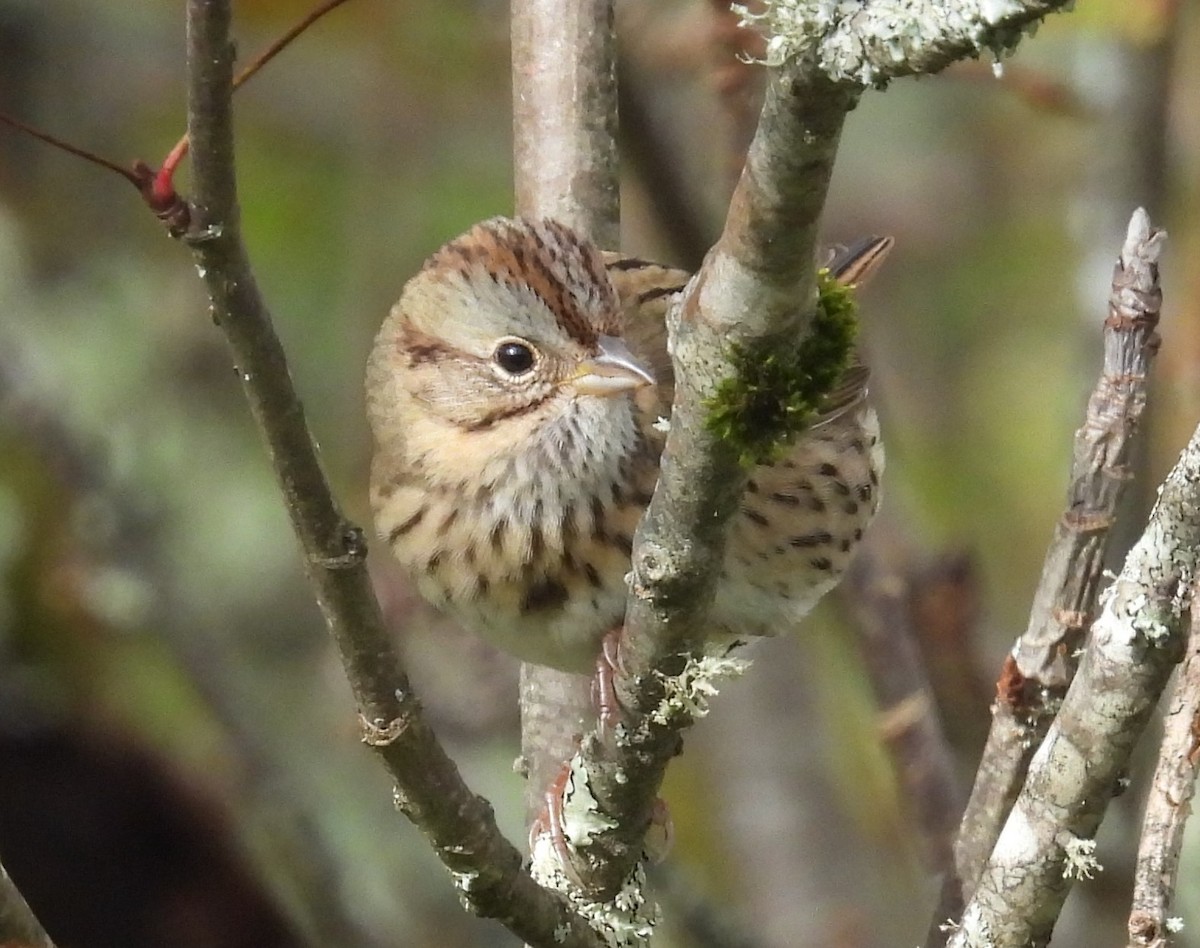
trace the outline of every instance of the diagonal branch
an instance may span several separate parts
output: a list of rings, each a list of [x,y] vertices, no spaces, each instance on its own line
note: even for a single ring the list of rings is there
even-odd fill
[[[37,919],[3,866],[0,863],[0,944],[18,946],[22,948],[55,948],[54,944]]]
[[[1031,762],[1023,789],[1012,809],[950,943],[951,948],[1006,948],[1047,943],[1074,878],[1088,878],[1101,868],[1095,860],[1093,836],[1118,785],[1133,748],[1150,719],[1175,664],[1181,657],[1200,549],[1200,431],[1199,427],[1164,483],[1147,528],[1126,559],[1123,570],[1106,593],[1078,672],[1044,741]]]
[[[189,134],[193,149],[195,196],[189,240],[209,296],[213,318],[226,334],[253,413],[265,441],[303,554],[305,567],[341,655],[359,708],[364,740],[376,750],[396,784],[396,805],[421,829],[458,884],[462,898],[475,913],[496,918],[532,945],[599,946],[598,937],[554,895],[539,888],[521,869],[521,854],[499,834],[489,803],[469,790],[430,730],[385,629],[364,564],[366,545],[362,532],[342,516],[325,479],[266,306],[258,291],[240,232],[234,169],[231,99],[234,54],[229,35],[230,0],[188,0]]]

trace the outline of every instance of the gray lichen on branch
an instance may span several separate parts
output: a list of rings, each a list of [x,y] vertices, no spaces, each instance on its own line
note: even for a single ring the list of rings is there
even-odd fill
[[[767,34],[765,62],[772,67],[799,60],[834,81],[881,87],[899,76],[937,72],[954,61],[990,54],[997,60],[1014,50],[1024,35],[1033,33],[1041,19],[1053,10],[1069,7],[1074,0],[895,0],[862,3],[833,0],[765,0],[760,11],[741,4],[732,4],[743,25],[759,25]]]

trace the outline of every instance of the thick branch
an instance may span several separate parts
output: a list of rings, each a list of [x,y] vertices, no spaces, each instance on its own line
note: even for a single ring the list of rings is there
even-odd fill
[[[619,201],[618,180],[615,37],[612,0],[581,0],[565,4],[555,0],[512,0],[511,9],[515,189],[517,213],[558,219],[594,240],[601,248],[619,248]]]
[[[1157,262],[1166,234],[1152,227],[1144,211],[1135,211],[1114,274],[1104,334],[1104,368],[1089,401],[1084,425],[1077,431],[1067,504],[1047,551],[1027,630],[1018,640],[1000,675],[992,725],[955,847],[956,873],[949,874],[934,926],[954,916],[974,891],[975,883],[1024,780],[1026,770],[1073,675],[1076,652],[1093,615],[1116,511],[1128,484],[1127,469],[1146,398],[1146,379],[1159,343],[1156,331],[1161,303]]]
[[[1165,482],[1146,530],[1127,558],[1123,570],[1106,594],[1079,670],[1044,741],[1031,762],[1023,789],[1012,809],[950,944],[952,948],[1011,948],[1047,942],[1074,878],[1089,877],[1100,868],[1095,861],[1093,836],[1118,785],[1134,745],[1142,733],[1183,650],[1185,629],[1200,545],[1200,427]]]
[[[489,803],[470,792],[427,725],[385,629],[364,565],[366,545],[362,532],[343,517],[326,482],[267,309],[258,292],[240,233],[234,171],[231,96],[233,49],[229,36],[230,0],[188,0],[189,132],[193,150],[195,195],[192,229],[187,236],[210,297],[212,316],[226,334],[255,418],[268,448],[318,601],[339,649],[359,708],[365,741],[377,751],[396,782],[396,805],[425,833],[440,859],[453,873],[463,898],[476,913],[496,918],[532,945],[599,946],[598,937],[557,898],[537,887],[521,869],[521,855],[499,834]]]
[[[23,948],[55,948],[54,944],[37,919],[1,863],[0,865],[0,944],[19,946]]]
[[[1193,609],[1191,633],[1186,656],[1181,666],[1166,715],[1158,763],[1147,800],[1137,860],[1132,908],[1128,924],[1129,948],[1169,948],[1176,927],[1169,913],[1176,888],[1184,830],[1190,813],[1200,759],[1200,611]]]

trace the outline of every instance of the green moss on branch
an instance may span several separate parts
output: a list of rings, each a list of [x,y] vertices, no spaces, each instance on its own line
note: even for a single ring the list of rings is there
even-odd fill
[[[809,334],[798,346],[788,339],[773,336],[750,345],[734,344],[729,356],[735,369],[706,401],[706,428],[736,450],[741,464],[747,467],[776,460],[793,440],[811,424],[826,397],[837,385],[849,364],[857,331],[857,309],[851,288],[841,284],[826,270],[818,272],[818,304]]]

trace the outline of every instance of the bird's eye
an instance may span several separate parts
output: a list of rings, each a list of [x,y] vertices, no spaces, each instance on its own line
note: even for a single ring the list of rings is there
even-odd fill
[[[502,370],[511,375],[519,375],[529,371],[535,363],[535,355],[533,349],[526,343],[511,340],[500,343],[497,347],[494,354],[494,361]]]

